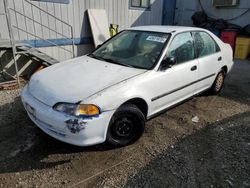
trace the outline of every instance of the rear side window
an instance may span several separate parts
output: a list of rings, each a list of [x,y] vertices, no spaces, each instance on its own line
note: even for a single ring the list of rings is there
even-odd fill
[[[193,35],[197,57],[202,57],[208,55],[213,54],[219,51],[220,51],[219,47],[216,42],[212,39],[210,35],[205,32],[192,32]]]
[[[177,61],[177,64],[189,61],[195,58],[194,52],[193,41],[192,37],[190,32],[184,32],[186,33],[182,33],[175,36],[168,49],[166,56],[169,57],[175,57]]]

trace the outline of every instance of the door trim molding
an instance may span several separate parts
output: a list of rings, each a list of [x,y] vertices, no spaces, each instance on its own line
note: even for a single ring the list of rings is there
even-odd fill
[[[192,82],[180,87],[170,91],[157,96],[151,99],[152,102],[159,99],[164,97],[168,95],[178,91],[194,84],[198,82],[202,81],[211,77],[217,74],[214,73],[212,74],[211,74],[202,78]]]

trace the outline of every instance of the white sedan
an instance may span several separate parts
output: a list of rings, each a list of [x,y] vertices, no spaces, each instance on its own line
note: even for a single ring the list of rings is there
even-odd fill
[[[49,67],[33,75],[29,83],[22,91],[22,101],[31,120],[42,130],[49,135],[64,142],[80,146],[85,146],[106,142],[120,146],[126,145],[134,142],[142,135],[145,125],[145,121],[183,101],[206,90],[213,94],[219,93],[223,85],[225,76],[231,69],[233,65],[232,50],[230,46],[224,43],[212,33],[204,29],[192,27],[164,26],[142,26],[128,29],[121,32],[101,45],[90,54],[63,62]]]

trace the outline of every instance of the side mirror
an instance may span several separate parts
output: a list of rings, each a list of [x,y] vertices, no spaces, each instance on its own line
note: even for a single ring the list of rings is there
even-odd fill
[[[167,57],[167,58],[162,60],[161,64],[161,68],[159,69],[163,70],[167,70],[165,69],[170,68],[177,63],[176,58],[174,57]]]

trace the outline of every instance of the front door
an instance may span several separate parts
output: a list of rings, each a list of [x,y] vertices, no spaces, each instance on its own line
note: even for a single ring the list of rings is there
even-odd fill
[[[159,70],[159,71],[154,72],[152,83],[152,100],[151,98],[154,114],[185,99],[191,97],[194,93],[196,85],[196,82],[198,78],[198,62],[195,58],[195,54],[193,44],[193,40],[190,32],[185,32],[175,36],[170,45],[165,56],[165,57],[174,57],[178,63],[164,71]]]

